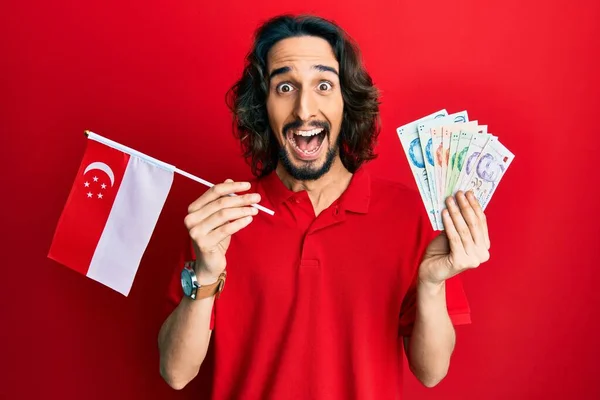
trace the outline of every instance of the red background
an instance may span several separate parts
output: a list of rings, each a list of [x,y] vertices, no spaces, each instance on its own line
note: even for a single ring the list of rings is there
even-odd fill
[[[473,325],[457,328],[458,342],[448,378],[431,391],[407,378],[406,399],[599,399],[598,372],[599,239],[597,159],[597,141],[593,141],[599,103],[598,64],[600,8],[597,1],[413,1],[307,2],[300,6],[230,0],[205,4],[195,1],[152,1],[52,2],[4,0],[0,10],[0,123],[2,158],[2,256],[0,397],[9,399],[41,397],[70,398],[198,398],[198,381],[179,393],[168,388],[158,375],[157,333],[164,316],[163,298],[170,275],[179,269],[177,256],[186,234],[182,223],[186,208],[205,188],[178,176],[128,299],[46,258],[54,229],[78,168],[85,144],[83,130],[87,128],[214,182],[227,178],[242,179],[250,176],[230,132],[230,120],[223,94],[240,73],[253,29],[268,16],[285,11],[311,11],[336,20],[360,43],[367,67],[383,93],[380,158],[369,167],[375,173],[414,185],[394,128],[443,107],[452,112],[467,109],[470,117],[484,123],[517,155],[488,209],[492,242],[491,261],[463,276],[471,304]]]

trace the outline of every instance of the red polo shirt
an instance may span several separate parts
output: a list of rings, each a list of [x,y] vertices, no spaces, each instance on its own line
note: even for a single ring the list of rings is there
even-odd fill
[[[274,173],[253,183],[253,189],[262,195],[261,204],[275,211],[275,216],[260,212],[249,226],[234,235],[227,256],[228,279],[223,293],[215,303],[213,334],[214,340],[213,399],[325,399],[329,400],[370,399],[400,399],[402,391],[402,335],[410,335],[415,316],[415,276],[424,249],[436,234],[432,230],[418,193],[400,184],[373,178],[363,167],[354,175],[348,188],[338,200],[316,218],[307,193],[289,191]],[[447,281],[447,306],[454,324],[470,323],[470,311],[459,277]],[[179,281],[175,280],[170,297],[176,305],[182,296]]]

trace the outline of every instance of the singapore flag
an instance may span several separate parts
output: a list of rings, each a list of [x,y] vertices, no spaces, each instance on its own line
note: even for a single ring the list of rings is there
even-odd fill
[[[127,296],[131,288],[140,263],[172,185],[174,174],[174,167],[90,132],[83,158],[64,208],[57,225],[48,257]]]

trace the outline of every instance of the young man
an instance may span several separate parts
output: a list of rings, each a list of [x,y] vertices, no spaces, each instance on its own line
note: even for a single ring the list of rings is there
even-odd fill
[[[369,175],[362,165],[375,157],[373,150],[378,132],[378,93],[360,62],[359,53],[340,28],[322,18],[282,16],[268,22],[260,28],[243,74],[231,92],[231,104],[240,140],[257,179],[250,183],[227,181],[213,187],[191,204],[185,222],[194,245],[196,260],[182,275],[185,288],[176,287],[171,298],[178,305],[163,324],[159,337],[161,375],[173,388],[180,389],[196,377],[214,334],[213,399],[398,399],[401,395],[402,349],[404,345],[412,372],[427,387],[435,386],[447,373],[455,342],[454,325],[470,322],[469,307],[457,275],[488,260],[489,241],[484,214],[474,198],[460,193],[446,201],[450,213],[444,212],[445,234],[433,233],[417,192],[396,183],[386,182]],[[274,217],[258,211],[251,205],[259,202],[275,211]],[[199,288],[188,283],[196,278]]]

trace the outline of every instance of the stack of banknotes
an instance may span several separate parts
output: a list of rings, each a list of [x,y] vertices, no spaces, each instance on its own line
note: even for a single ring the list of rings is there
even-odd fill
[[[514,158],[514,154],[501,144],[498,137],[488,132],[487,125],[479,125],[477,120],[469,121],[467,111],[450,114],[445,110],[439,111],[397,128],[397,132],[431,223],[434,230],[444,230],[441,215],[447,197],[455,195],[459,191],[473,191],[481,206],[485,210],[498,186],[500,181]]]

